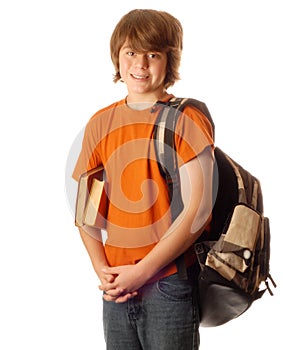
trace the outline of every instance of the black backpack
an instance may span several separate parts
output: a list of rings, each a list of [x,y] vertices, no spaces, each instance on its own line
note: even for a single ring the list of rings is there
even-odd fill
[[[214,203],[209,232],[204,232],[194,245],[200,269],[198,281],[200,314],[200,325],[208,327],[217,326],[225,323],[237,317],[247,310],[255,300],[260,299],[266,290],[273,295],[268,283],[268,278],[276,288],[276,285],[269,274],[270,248],[270,240],[269,219],[263,215],[263,201],[260,183],[257,178],[244,169],[217,146],[214,152],[215,158],[213,180],[213,192]],[[171,211],[173,221],[179,215],[183,208],[180,191],[179,173],[174,142],[174,132],[177,121],[184,108],[188,105],[201,111],[209,120],[214,130],[214,124],[210,114],[205,104],[197,100],[188,98],[175,98],[166,103],[158,102],[160,109],[155,128],[154,136],[156,155],[160,171],[166,180],[168,187]],[[176,261],[180,278],[187,279],[187,273],[183,254]],[[266,284],[262,290],[262,282]]]

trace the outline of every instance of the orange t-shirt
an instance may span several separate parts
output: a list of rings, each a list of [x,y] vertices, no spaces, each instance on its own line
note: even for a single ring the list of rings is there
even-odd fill
[[[153,133],[159,109],[134,110],[128,107],[125,100],[121,100],[97,112],[86,125],[82,148],[73,173],[74,179],[78,180],[81,174],[103,163],[106,173],[108,195],[110,200],[107,221],[107,239],[105,243],[105,253],[110,266],[134,264],[141,260],[156,244],[171,225],[171,219],[168,194],[166,184],[160,173],[155,157]],[[175,141],[179,165],[186,163],[198,155],[208,146],[213,144],[211,125],[205,116],[193,108],[187,107],[177,121]],[[171,264],[162,272],[162,276],[176,272],[175,264]],[[174,96],[170,95],[166,101]]]

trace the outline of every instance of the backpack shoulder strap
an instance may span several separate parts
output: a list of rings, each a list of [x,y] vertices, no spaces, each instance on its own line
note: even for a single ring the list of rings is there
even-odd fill
[[[208,109],[204,103],[195,99],[187,98],[172,98],[168,103],[160,102],[156,103],[161,105],[161,107],[154,130],[154,138],[155,150],[160,172],[166,180],[169,195],[172,220],[173,222],[183,209],[183,205],[180,187],[180,181],[178,165],[174,139],[175,129],[178,118],[186,106],[190,105],[203,113],[211,123],[213,130],[213,138],[214,136],[214,124]],[[182,280],[188,278],[183,254],[176,259],[176,263],[179,276]]]
[[[203,113],[212,125],[213,135],[213,140],[215,136],[215,128],[214,123],[206,104],[198,100],[190,98],[174,98],[167,102],[157,102],[156,104],[161,107],[156,123],[154,132],[155,148],[157,158],[159,165],[159,169],[162,175],[166,178],[166,169],[172,174],[178,170],[176,160],[174,156],[175,151],[174,134],[178,118],[185,108],[185,107],[190,106],[198,110]]]
[[[186,106],[190,106],[196,109],[202,113],[208,119],[212,126],[213,132],[213,139],[215,139],[215,126],[213,120],[209,111],[205,103],[196,99],[190,98],[174,98],[169,101],[170,105],[170,106],[176,108],[180,113],[184,110]]]

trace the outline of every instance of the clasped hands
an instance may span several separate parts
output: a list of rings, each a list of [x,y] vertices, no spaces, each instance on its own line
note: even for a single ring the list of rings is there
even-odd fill
[[[138,273],[137,265],[122,265],[124,266],[110,267],[105,267],[100,271],[102,271],[101,278],[101,284],[98,288],[104,292],[103,298],[107,301],[113,301],[117,303],[123,303],[130,299],[134,297],[138,294],[138,290],[145,282],[141,274]]]

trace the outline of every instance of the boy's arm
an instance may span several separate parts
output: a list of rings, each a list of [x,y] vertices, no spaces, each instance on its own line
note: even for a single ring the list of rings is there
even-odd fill
[[[184,209],[160,241],[155,247],[140,263],[140,268],[148,272],[150,278],[154,275],[169,263],[173,261],[195,243],[207,225],[211,216],[212,208],[212,185],[213,163],[213,157],[211,149],[207,148],[204,152],[197,157],[180,168],[181,188],[182,197],[184,205]]]
[[[84,231],[84,228],[79,228],[80,234],[85,247],[87,251],[94,269],[102,285],[108,284],[114,282],[116,275],[108,272],[106,274],[105,270],[108,266],[107,258],[106,257],[100,229],[87,226]],[[118,286],[113,291],[112,289],[113,295],[110,300],[115,301],[122,293],[124,298],[128,299],[137,295],[137,291],[128,292]],[[107,289],[103,290],[107,293]]]
[[[80,226],[79,230],[81,238],[90,258],[93,267],[98,277],[102,283],[109,282],[114,280],[110,275],[106,276],[102,270],[108,265],[107,260],[105,255],[104,246],[102,240],[101,230],[100,229],[87,226],[87,227],[83,226],[82,229]]]
[[[105,296],[106,300],[111,298],[111,293],[110,289],[120,288],[127,291],[136,290],[139,288],[162,269],[184,252],[194,243],[201,234],[210,217],[212,209],[212,187],[213,157],[211,148],[206,148],[198,157],[185,164],[180,168],[181,188],[182,196],[184,204],[184,209],[163,237],[153,249],[139,262],[135,265],[127,266],[122,266],[104,269],[104,272],[118,275],[114,282],[103,285],[101,289],[109,291],[110,296]],[[116,301],[124,302],[125,298],[122,297]]]

